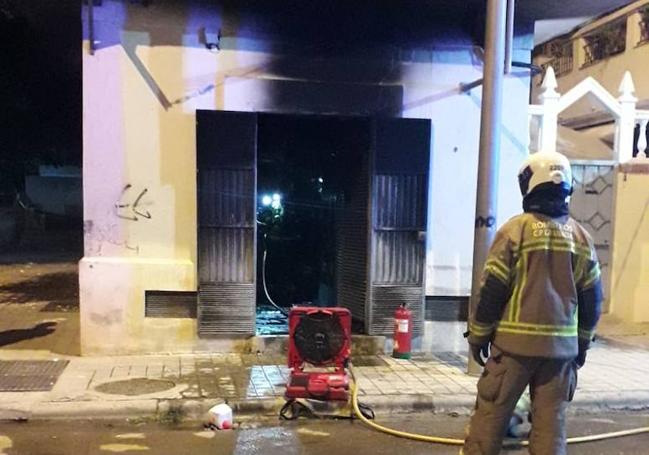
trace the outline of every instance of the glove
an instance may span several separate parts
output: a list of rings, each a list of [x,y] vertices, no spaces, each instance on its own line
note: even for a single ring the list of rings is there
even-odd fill
[[[586,359],[587,349],[587,345],[584,343],[580,342],[579,344],[579,348],[577,357],[575,358],[575,362],[578,368],[580,368],[584,366]]]
[[[489,342],[480,345],[476,345],[472,344],[470,346],[471,354],[474,359],[480,366],[484,367],[485,363],[489,356]]]

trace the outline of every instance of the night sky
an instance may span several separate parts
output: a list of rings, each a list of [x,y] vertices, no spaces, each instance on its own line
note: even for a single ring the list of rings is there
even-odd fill
[[[3,105],[0,121],[0,191],[6,192],[21,186],[23,173],[35,172],[37,164],[81,164],[81,51],[80,0],[0,0],[0,58],[2,63],[0,71],[0,99]]]

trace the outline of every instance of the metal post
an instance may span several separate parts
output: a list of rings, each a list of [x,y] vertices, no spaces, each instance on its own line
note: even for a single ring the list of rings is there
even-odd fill
[[[485,49],[484,82],[482,94],[480,135],[474,240],[472,283],[472,290],[469,308],[469,317],[473,316],[478,300],[482,271],[488,252],[496,231],[497,197],[497,186],[499,162],[503,83],[505,58],[506,0],[488,0],[485,36]],[[468,374],[479,374],[481,370],[478,364],[469,355]]]
[[[95,51],[94,34],[94,0],[88,0],[88,28],[89,50],[89,54],[93,56]]]
[[[504,74],[510,74],[512,69],[513,50],[514,32],[515,0],[507,0],[506,32],[505,57]]]

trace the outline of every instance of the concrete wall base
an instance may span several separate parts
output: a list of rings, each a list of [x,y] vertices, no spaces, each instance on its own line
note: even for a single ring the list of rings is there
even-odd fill
[[[146,290],[196,291],[195,266],[190,260],[145,259],[141,258],[87,257],[79,262],[80,298],[81,346],[82,355],[102,355],[139,354],[157,352],[191,352],[196,344],[196,320],[187,318],[145,318],[145,303],[144,295]]]

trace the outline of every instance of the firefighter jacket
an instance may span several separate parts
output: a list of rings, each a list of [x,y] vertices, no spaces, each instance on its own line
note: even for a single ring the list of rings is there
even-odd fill
[[[479,346],[490,341],[503,351],[515,355],[551,358],[574,358],[578,353],[578,346],[587,349],[600,316],[602,296],[600,270],[592,238],[580,224],[568,216],[554,218],[538,213],[524,213],[509,220],[497,233],[485,264],[479,302],[469,322],[469,343]]]

